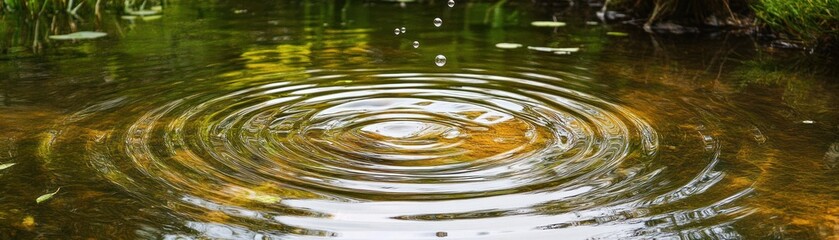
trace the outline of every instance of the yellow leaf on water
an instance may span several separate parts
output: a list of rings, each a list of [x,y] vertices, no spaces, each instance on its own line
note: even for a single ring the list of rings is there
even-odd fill
[[[55,192],[46,194],[40,196],[36,199],[36,203],[41,203],[48,200],[53,197],[53,196],[59,192],[60,188],[60,186]]]

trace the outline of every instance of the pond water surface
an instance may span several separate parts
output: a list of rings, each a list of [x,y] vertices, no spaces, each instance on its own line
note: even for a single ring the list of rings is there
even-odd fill
[[[115,13],[77,23],[80,30],[108,32],[105,38],[74,42],[50,42],[41,54],[25,54],[11,46],[0,62],[0,164],[16,163],[0,172],[0,239],[83,239],[483,239],[835,239],[839,233],[839,89],[835,75],[805,65],[792,72],[780,57],[801,53],[766,53],[748,37],[730,33],[689,36],[654,36],[626,26],[598,23],[592,8],[520,3],[493,9],[490,2],[422,3],[306,1],[183,1],[164,6],[161,18],[126,20]],[[568,24],[563,27],[533,27],[531,21],[550,21],[555,17]],[[580,48],[562,54],[527,47]],[[522,48],[498,49],[497,43],[522,43]],[[38,204],[34,199],[60,188],[56,195]],[[447,57],[442,67],[435,62],[437,54]],[[432,20],[440,17],[444,23],[436,28]]]

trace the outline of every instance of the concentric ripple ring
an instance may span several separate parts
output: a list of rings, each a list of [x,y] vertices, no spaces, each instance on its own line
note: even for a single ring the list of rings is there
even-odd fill
[[[222,94],[197,88],[191,92],[165,93],[181,96],[175,101],[160,101],[151,96],[143,105],[155,107],[139,110],[136,102],[111,103],[139,113],[91,142],[88,154],[104,177],[142,199],[177,207],[187,226],[213,237],[213,228],[230,228],[239,237],[267,236],[283,238],[309,236],[360,238],[373,235],[389,239],[445,236],[478,237],[541,236],[573,226],[613,224],[614,228],[593,228],[606,234],[631,232],[657,219],[672,219],[673,212],[652,210],[704,190],[721,178],[713,169],[715,152],[708,152],[709,165],[682,188],[656,178],[662,170],[647,168],[659,153],[659,136],[655,129],[628,106],[613,103],[568,87],[562,78],[532,73],[493,74],[490,70],[466,69],[457,73],[429,73],[379,69],[346,71],[309,70],[295,73],[229,81],[247,83]],[[723,202],[697,211],[712,216],[738,209],[726,209]],[[154,192],[161,187],[170,191]],[[79,116],[92,114],[83,110]]]

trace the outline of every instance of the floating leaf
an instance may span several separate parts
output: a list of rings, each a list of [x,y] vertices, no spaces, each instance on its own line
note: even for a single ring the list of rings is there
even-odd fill
[[[151,10],[141,10],[137,11],[130,11],[126,13],[133,15],[138,16],[140,16],[155,15],[160,13],[159,11]]]
[[[159,15],[153,15],[151,16],[142,16],[141,19],[143,19],[145,21],[156,20],[161,18],[163,16]]]
[[[7,163],[5,164],[1,164],[0,166],[0,170],[4,170],[5,169],[13,166],[17,164],[15,163]]]
[[[628,33],[620,32],[607,32],[606,35],[611,36],[618,36],[622,37],[630,35]]]
[[[549,52],[575,52],[579,51],[579,48],[558,48],[544,47],[528,46],[528,49],[536,51]]]
[[[121,16],[121,19],[128,20],[133,20],[137,18],[137,16],[129,15],[128,15]]]
[[[41,203],[50,199],[56,194],[60,191],[60,186],[55,192],[46,194],[40,196],[36,199],[36,203],[40,204]]]
[[[551,52],[555,51],[556,48],[544,47],[529,46],[527,47],[529,50],[540,51],[547,52]]]
[[[89,39],[93,39],[103,37],[107,35],[107,33],[102,32],[98,32],[80,31],[82,32],[77,32],[69,34],[61,35],[55,35],[49,36],[50,39],[59,40],[72,40]]]
[[[522,44],[514,43],[499,43],[495,45],[497,48],[508,49],[512,49],[519,48],[523,46]]]
[[[533,21],[535,22],[531,22],[532,27],[533,26],[540,27],[561,27],[566,26],[566,23],[565,22],[545,21]]]

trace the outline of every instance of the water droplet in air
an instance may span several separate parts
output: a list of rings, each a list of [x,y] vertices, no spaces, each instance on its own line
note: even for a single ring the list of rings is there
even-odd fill
[[[418,41],[414,41],[413,43],[413,47],[416,48],[418,48],[420,44]]]
[[[440,67],[444,66],[446,63],[446,57],[442,55],[437,55],[435,59],[435,64]]]
[[[440,27],[442,24],[442,19],[438,18],[436,18],[433,20],[433,24],[437,27]]]
[[[405,27],[401,27],[400,31],[402,32],[400,33],[405,33],[406,32],[406,28]]]
[[[448,2],[448,6],[451,7],[453,7],[455,5],[455,1],[453,0],[449,0]]]
[[[397,27],[394,31],[395,35],[399,35],[401,32],[402,31],[398,28]]]

